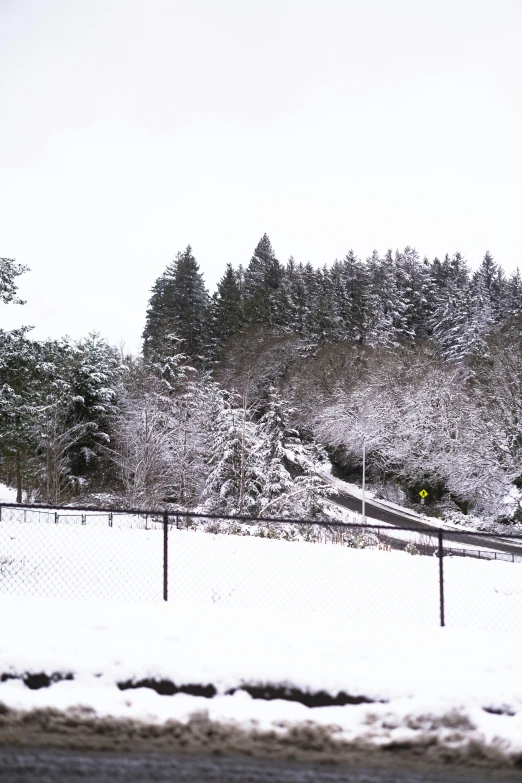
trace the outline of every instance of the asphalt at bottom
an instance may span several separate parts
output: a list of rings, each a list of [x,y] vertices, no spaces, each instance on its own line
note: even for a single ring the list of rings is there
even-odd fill
[[[390,756],[389,763],[379,767],[358,763],[333,767],[290,762],[230,757],[191,755],[176,755],[164,753],[126,753],[59,750],[40,748],[0,748],[0,783],[155,783],[159,781],[177,783],[390,783],[397,781],[404,783],[485,783],[489,781],[506,782],[520,780],[520,773],[497,773],[491,770],[455,770],[450,767],[435,770],[418,765],[405,765]]]

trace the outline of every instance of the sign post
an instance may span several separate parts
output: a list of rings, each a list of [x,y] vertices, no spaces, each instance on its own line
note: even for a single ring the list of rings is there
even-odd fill
[[[365,438],[363,438],[363,464],[362,487],[362,521],[364,525],[366,521],[365,508]]]
[[[419,493],[419,494],[421,498],[421,504],[424,505],[425,503],[425,499],[428,495],[429,494],[423,487]]]

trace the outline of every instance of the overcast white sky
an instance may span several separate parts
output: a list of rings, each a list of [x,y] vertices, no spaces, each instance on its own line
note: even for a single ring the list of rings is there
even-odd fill
[[[326,264],[353,248],[360,257],[409,244],[431,257],[460,249],[474,267],[488,247],[508,271],[522,264],[521,194],[522,180],[522,0],[0,0],[0,256],[15,257],[33,270],[20,281],[26,307],[2,307],[2,326],[34,323],[36,337],[83,335],[95,327],[114,343],[138,350],[150,287],[178,251],[190,243],[212,289],[227,263],[247,263],[260,236],[267,231],[280,259]]]

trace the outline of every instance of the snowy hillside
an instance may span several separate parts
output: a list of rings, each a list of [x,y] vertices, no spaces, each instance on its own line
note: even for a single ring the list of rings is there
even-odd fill
[[[219,513],[314,518],[326,515],[323,484],[316,479],[315,468],[333,463],[337,474],[361,485],[364,450],[366,479],[415,507],[424,488],[428,505],[438,517],[464,515],[468,526],[512,525],[522,521],[522,383],[522,292],[518,271],[508,278],[489,251],[473,273],[460,253],[427,261],[412,247],[359,260],[352,252],[319,270],[292,260],[282,264],[265,233],[244,266],[227,265],[213,295],[209,294],[191,246],[179,253],[152,285],[143,334],[143,353],[127,357],[95,332],[82,339],[32,341],[26,328],[0,333],[0,481],[23,489],[24,496],[55,505],[104,499],[113,507],[199,509]],[[0,297],[12,301],[23,266],[4,258]]]

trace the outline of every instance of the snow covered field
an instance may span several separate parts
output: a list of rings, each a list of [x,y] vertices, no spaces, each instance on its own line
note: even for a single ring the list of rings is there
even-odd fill
[[[175,528],[170,530],[168,568],[169,600],[243,609],[274,609],[284,611],[336,615],[349,622],[394,620],[403,623],[424,623],[435,627],[439,622],[439,563],[436,557],[413,556],[404,552],[357,549],[338,545],[267,539],[254,536],[217,534]],[[163,597],[163,539],[162,530],[120,526],[108,528],[106,515],[85,525],[65,523],[1,521],[0,528],[0,594],[56,598],[161,601]],[[444,561],[445,616],[447,626],[479,628],[500,631],[522,631],[522,568],[517,564],[446,557]]]
[[[444,558],[447,628],[439,628],[438,558],[336,545],[172,529],[169,534],[169,603],[163,597],[163,537],[161,529],[145,529],[122,517],[109,529],[106,515],[82,525],[76,515],[59,521],[24,521],[19,509],[19,521],[2,520],[0,527],[0,701],[12,716],[49,708],[97,719],[136,720],[162,727],[175,720],[187,726],[195,714],[233,730],[289,735],[300,726],[327,735],[340,745],[354,747],[394,745],[437,748],[466,759],[481,754],[510,763],[522,755],[522,569],[519,564]],[[213,699],[184,692],[161,696],[149,685],[164,681],[178,691],[188,685],[211,686]],[[28,673],[68,678],[35,691],[26,685]],[[273,695],[295,694],[289,698],[258,699],[252,689],[270,687]],[[319,694],[330,706],[307,706],[306,698]]]
[[[304,726],[310,744],[327,734],[336,744],[358,748],[399,745],[475,761],[485,756],[495,764],[522,759],[522,635],[441,628],[393,622],[350,622],[318,613],[236,609],[183,602],[153,604],[106,601],[67,601],[1,596],[2,635],[0,642],[0,673],[11,677],[0,684],[0,702],[7,708],[2,731],[9,727],[9,715],[51,708],[89,721],[110,718],[168,727],[169,720],[187,724],[195,715],[237,730],[290,736]],[[181,692],[162,696],[146,684],[173,683],[181,691],[190,685],[213,686],[213,699]],[[71,678],[35,691],[24,685],[23,676],[45,672]],[[255,686],[279,688],[286,697],[271,700],[252,698]],[[339,700],[330,706],[305,706],[295,693]],[[130,683],[143,685],[129,690]]]

